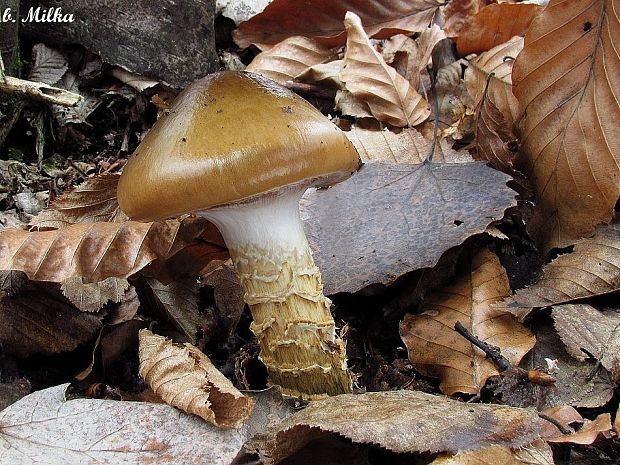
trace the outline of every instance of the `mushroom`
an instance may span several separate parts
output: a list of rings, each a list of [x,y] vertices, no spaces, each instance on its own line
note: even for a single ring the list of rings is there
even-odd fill
[[[256,74],[226,71],[210,75],[191,84],[175,100],[168,115],[160,119],[148,133],[124,168],[118,187],[118,199],[121,209],[132,219],[150,221],[191,213],[205,217],[218,227],[228,248],[253,318],[251,328],[260,343],[260,358],[267,367],[270,384],[281,385],[285,394],[311,399],[351,392],[351,377],[347,371],[344,344],[338,336],[330,309],[331,301],[323,295],[320,271],[314,262],[299,214],[299,201],[306,188],[326,186],[345,179],[358,169],[360,162],[358,154],[343,132],[305,100],[274,82]]]

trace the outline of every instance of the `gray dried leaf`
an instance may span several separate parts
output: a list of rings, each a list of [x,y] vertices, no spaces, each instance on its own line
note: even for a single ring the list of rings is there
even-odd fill
[[[67,71],[68,67],[67,61],[64,55],[59,51],[41,43],[33,46],[32,55],[33,53],[33,61],[32,68],[28,76],[29,80],[46,84],[53,85],[60,81]]]
[[[71,72],[66,72],[59,84],[60,87],[82,96],[82,100],[75,107],[68,107],[57,105],[51,105],[52,111],[56,119],[61,126],[69,124],[87,124],[87,119],[94,110],[101,104],[101,100],[91,95],[80,91],[79,87],[80,83],[79,77]]]

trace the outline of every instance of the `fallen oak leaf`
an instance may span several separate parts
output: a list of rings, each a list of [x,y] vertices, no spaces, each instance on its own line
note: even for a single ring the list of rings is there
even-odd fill
[[[380,121],[385,122],[397,127],[412,127],[426,120],[430,114],[430,107],[428,103],[405,78],[398,74],[395,69],[389,66],[371,44],[363,28],[360,18],[352,12],[348,12],[345,16],[345,25],[347,33],[347,42],[344,59],[344,67],[340,76],[346,87],[355,97],[365,103],[374,117]]]
[[[225,376],[216,369],[206,355],[190,344],[177,345],[165,337],[156,335],[146,329],[139,331],[139,341],[140,375],[156,394],[166,402],[186,412],[197,415],[216,426],[226,428],[239,428],[251,414],[254,406],[254,401],[240,393]]]

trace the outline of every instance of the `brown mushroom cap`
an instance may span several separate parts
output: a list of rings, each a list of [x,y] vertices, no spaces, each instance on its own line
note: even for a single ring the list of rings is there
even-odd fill
[[[251,73],[227,71],[213,74],[191,84],[176,99],[168,115],[161,118],[148,133],[124,168],[118,187],[118,199],[121,209],[132,219],[151,221],[237,202],[293,184],[308,181],[308,185],[320,185],[346,178],[360,166],[358,154],[343,132],[306,101],[271,80]]]

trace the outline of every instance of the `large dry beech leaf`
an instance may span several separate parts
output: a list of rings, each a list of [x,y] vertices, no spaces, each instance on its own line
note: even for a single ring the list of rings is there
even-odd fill
[[[386,63],[382,56],[373,47],[364,30],[360,18],[352,12],[347,12],[345,19],[345,25],[347,32],[347,41],[344,59],[344,68],[340,76],[346,87],[355,97],[367,104],[373,116],[380,121],[385,122],[397,127],[412,127],[426,120],[430,114],[430,107],[428,103],[407,80]]]
[[[139,341],[140,375],[159,397],[169,404],[189,413],[194,414],[219,427],[230,428],[239,428],[251,414],[254,406],[254,401],[240,393],[225,376],[216,369],[206,355],[190,344],[176,345],[165,337],[156,335],[145,329],[139,332]]]
[[[491,4],[481,9],[474,17],[467,27],[461,30],[456,39],[456,43],[459,55],[464,56],[474,53],[479,53],[490,49],[505,42],[513,36],[523,36],[528,29],[533,19],[544,9],[540,6],[535,4],[525,4],[502,3],[498,4]]]
[[[369,162],[348,180],[325,190],[307,191],[301,203],[301,213],[305,229],[317,264],[321,270],[326,293],[355,292],[369,285],[379,283],[388,285],[407,272],[434,266],[445,251],[463,242],[467,237],[484,231],[490,222],[503,217],[504,210],[514,204],[514,192],[506,186],[508,176],[489,167],[481,162],[440,164],[428,163],[411,165]]]
[[[504,465],[554,465],[552,450],[550,446],[542,440],[538,440],[533,443],[522,448],[513,450],[508,447],[495,445],[488,448],[473,451],[463,452],[453,455],[443,455],[434,460],[430,465],[495,465],[499,464]]]
[[[93,283],[83,283],[82,278],[78,277],[74,277],[66,279],[62,282],[61,289],[64,295],[80,310],[90,312],[97,312],[109,301],[116,303],[120,302],[123,298],[129,286],[129,282],[125,279],[111,277],[99,282]]]
[[[439,0],[344,0],[335,2],[331,0],[312,0],[304,2],[302,9],[296,0],[275,0],[261,13],[239,25],[233,36],[239,46],[244,47],[254,44],[261,46],[274,45],[291,36],[302,36],[314,38],[324,44],[330,46],[344,45],[345,37],[342,21],[346,12],[351,11],[357,14],[367,26],[368,34],[375,38],[386,38],[398,33],[418,32],[429,26],[442,4]]]
[[[251,417],[242,429],[236,430],[218,428],[197,417],[185,414],[170,406],[163,404],[92,399],[66,400],[64,394],[68,385],[61,385],[33,393],[0,412],[0,462],[4,464],[33,465],[38,464],[89,465],[136,465],[148,463],[165,463],[169,465],[205,464],[214,465],[229,465],[241,449],[246,440],[269,425],[288,415],[291,411],[282,401],[281,395],[273,389],[255,395],[256,407]]]
[[[116,196],[117,183],[120,175],[114,174],[107,174],[88,179],[74,189],[64,194],[55,200],[51,207],[45,210],[31,220],[30,225],[37,228],[61,228],[71,224],[80,223],[90,223],[114,221],[121,222],[127,219],[119,208]]]
[[[596,358],[605,368],[613,373],[620,381],[620,313],[612,311],[601,312],[589,305],[583,304],[566,304],[553,307],[552,314],[555,327],[570,354],[580,360],[585,360],[589,356]]]
[[[21,357],[26,357],[33,354],[42,354],[49,355],[73,350],[80,344],[90,340],[94,333],[101,328],[100,318],[94,315],[81,313],[60,293],[58,286],[50,283],[29,283],[22,288],[17,295],[10,297],[5,295],[0,301],[0,344],[6,351]]]
[[[283,40],[270,49],[258,54],[248,66],[245,70],[263,75],[283,85],[288,81],[294,80],[294,78],[312,66],[329,61],[335,56],[334,52],[329,48],[318,43],[312,39],[301,36],[294,36]]]
[[[513,68],[514,91],[523,112],[520,128],[524,156],[520,167],[533,184],[538,200],[539,215],[533,229],[539,243],[546,248],[569,245],[577,239],[591,235],[597,225],[611,220],[614,207],[620,194],[620,146],[617,142],[617,126],[620,119],[620,58],[617,45],[620,41],[619,0],[597,0],[590,2],[578,0],[551,0],[548,6],[532,23],[525,37],[525,45]]]
[[[543,276],[538,282],[526,288],[517,291],[515,295],[498,304],[497,307],[504,307],[522,320],[530,313],[533,308],[541,308],[605,294],[620,290],[620,224],[614,224],[600,226],[592,238],[582,239],[576,243],[573,252],[561,255],[544,268]]]
[[[376,131],[354,127],[344,133],[354,145],[358,152],[363,162],[374,161],[384,161],[396,163],[415,164],[424,162],[429,155],[432,147],[432,135],[428,137],[415,128],[404,128],[399,134],[386,130]],[[450,163],[469,162],[474,161],[465,150],[457,151],[451,148],[443,138],[436,146],[432,161],[440,163]]]
[[[374,392],[357,395],[342,395],[311,403],[303,410],[289,417],[279,424],[260,433],[247,443],[246,449],[257,452],[266,465],[276,463],[290,455],[312,440],[330,433],[336,433],[357,443],[376,445],[397,453],[420,452],[455,452],[482,449],[494,445],[516,448],[529,444],[538,437],[538,418],[534,410],[514,408],[496,405],[469,404],[416,391],[393,391],[389,392]]]
[[[12,229],[0,230],[0,270],[20,270],[26,273],[31,280],[60,282],[69,278],[80,277],[85,282],[98,282],[110,277],[126,278],[155,260],[168,258],[188,244],[207,227],[207,221],[189,218],[184,220],[172,220],[150,223],[144,223],[129,221],[118,223],[107,222],[75,224],[57,230],[34,232]]]
[[[470,267],[452,284],[426,298],[419,315],[406,315],[400,326],[400,334],[407,347],[410,360],[421,374],[441,378],[440,390],[450,395],[458,392],[477,395],[489,377],[499,373],[496,366],[480,349],[475,347],[453,329],[456,322],[460,322],[482,341],[500,348],[503,355],[515,366],[534,345],[536,340],[529,330],[516,321],[511,314],[494,308],[490,305],[510,293],[508,278],[496,255],[485,248],[473,257]]]
[[[499,45],[471,60],[464,77],[466,87],[474,102],[476,108],[475,139],[476,158],[487,160],[495,168],[514,175],[513,162],[514,155],[507,144],[516,140],[516,136],[513,131],[513,125],[518,116],[518,102],[512,92],[511,76],[514,59],[523,48],[523,38],[515,37],[505,43]]]

